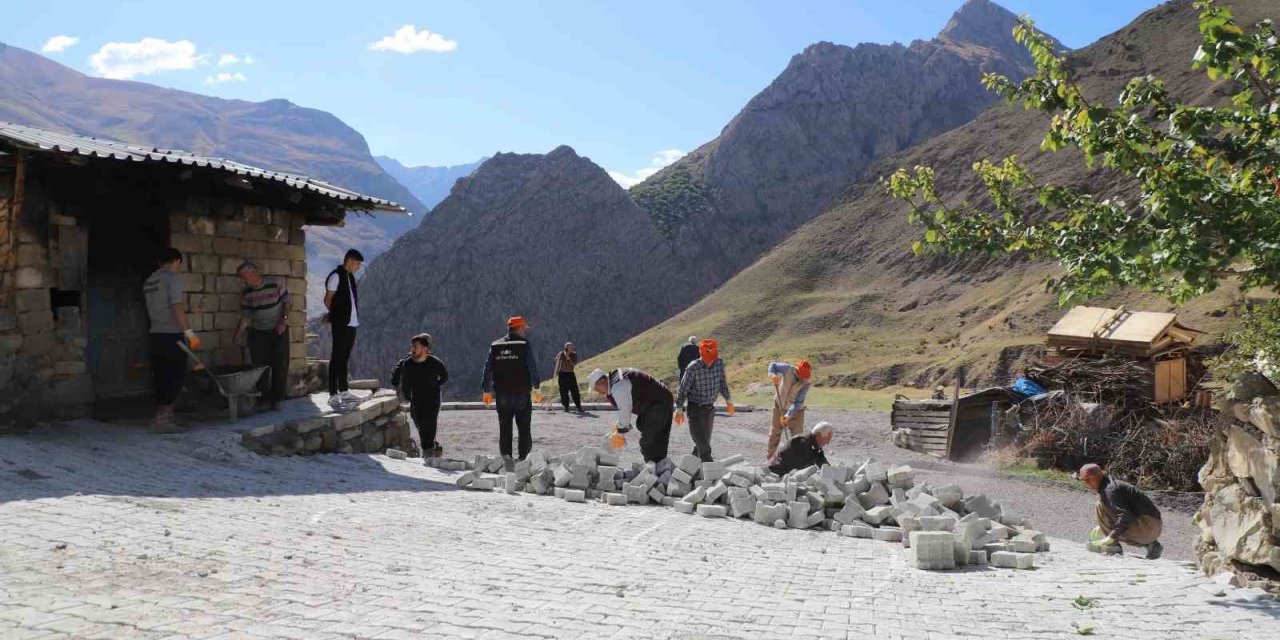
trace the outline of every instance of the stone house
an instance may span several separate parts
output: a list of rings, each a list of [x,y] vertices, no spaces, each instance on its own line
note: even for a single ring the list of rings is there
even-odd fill
[[[309,178],[257,168],[222,159],[53,132],[0,122],[0,429],[41,418],[86,416],[95,402],[150,396],[147,316],[140,286],[153,269],[158,249],[171,245],[184,253],[188,316],[210,364],[242,364],[243,355],[231,340],[239,319],[238,299],[242,286],[233,272],[244,259],[260,264],[266,275],[284,278],[292,295],[290,393],[301,394],[306,366],[305,323],[305,225],[342,225],[348,210],[406,215],[399,205]]]

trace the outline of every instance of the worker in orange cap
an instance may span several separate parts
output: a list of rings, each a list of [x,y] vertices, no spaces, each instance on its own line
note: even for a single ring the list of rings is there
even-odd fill
[[[495,392],[500,429],[499,442],[500,452],[509,466],[513,466],[512,455],[512,433],[513,421],[519,430],[519,459],[524,460],[532,449],[531,420],[533,403],[542,403],[542,396],[538,388],[540,382],[532,348],[526,336],[529,326],[522,316],[514,316],[507,320],[508,334],[491,344],[483,371],[483,401],[485,405],[493,404]]]
[[[775,394],[771,426],[767,443],[767,457],[772,458],[779,444],[784,426],[788,428],[792,437],[801,435],[804,431],[805,402],[811,385],[812,371],[810,361],[801,359],[794,365],[782,362],[773,362],[768,365],[768,374],[775,389]]]
[[[732,416],[735,412],[726,378],[723,361],[718,357],[718,343],[712,339],[704,339],[699,344],[699,358],[688,364],[682,374],[675,402],[677,411],[674,422],[678,425],[683,423],[687,405],[689,421],[689,432],[694,444],[693,454],[705,462],[712,462],[711,439],[715,414],[715,399],[721,395],[725,398],[728,414]]]

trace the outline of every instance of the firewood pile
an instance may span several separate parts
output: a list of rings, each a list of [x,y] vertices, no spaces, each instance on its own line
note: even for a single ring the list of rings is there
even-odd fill
[[[1208,444],[1220,418],[1215,412],[1205,409],[1156,404],[1151,398],[1153,371],[1142,362],[1125,358],[1071,358],[1053,366],[1043,365],[1028,368],[1027,377],[1049,390],[1063,392],[1036,402],[1025,402],[1012,409],[1018,429],[1014,439],[1023,455],[1037,459],[1041,465],[1073,472],[1086,462],[1100,463],[1114,473],[1148,487],[1185,491],[1199,491],[1196,473],[1208,454]]]

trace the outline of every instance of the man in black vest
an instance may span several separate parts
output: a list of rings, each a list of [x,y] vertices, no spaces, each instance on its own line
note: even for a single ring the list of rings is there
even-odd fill
[[[620,368],[606,374],[600,369],[596,369],[588,376],[588,387],[605,396],[617,410],[617,429],[621,434],[631,429],[631,414],[636,415],[636,428],[641,432],[640,447],[645,462],[657,462],[667,457],[670,432],[674,408],[674,396],[660,381],[645,372],[630,368]]]
[[[492,343],[483,370],[483,399],[485,406],[493,403],[495,391],[500,428],[499,445],[501,455],[510,461],[512,453],[512,427],[514,422],[519,428],[519,459],[524,460],[532,449],[531,425],[532,403],[542,403],[542,395],[538,389],[539,381],[532,348],[526,337],[529,326],[523,317],[517,316],[507,319],[508,334]]]
[[[330,406],[336,409],[359,400],[348,389],[348,367],[359,324],[358,311],[358,291],[354,275],[363,262],[363,255],[353,248],[346,252],[343,262],[326,277],[324,304],[327,310],[324,321],[330,324],[332,344],[328,375]]]

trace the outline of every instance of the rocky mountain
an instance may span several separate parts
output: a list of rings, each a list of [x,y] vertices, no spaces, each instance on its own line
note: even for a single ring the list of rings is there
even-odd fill
[[[528,315],[550,347],[571,337],[585,355],[614,344],[699,299],[824,209],[871,161],[969,121],[996,99],[980,85],[981,74],[992,70],[1020,77],[1032,68],[1028,55],[1012,41],[1013,14],[985,0],[969,0],[934,40],[909,44],[841,46],[825,42],[808,47],[713,140],[631,190],[631,199],[596,168],[562,147],[547,156],[498,156],[461,182],[416,233],[406,235],[370,269],[364,305],[379,324],[362,331],[356,373],[383,376],[387,359],[400,352],[415,327],[441,335],[443,349],[466,355],[468,368],[501,327],[497,324],[508,310]],[[538,241],[514,242],[497,234],[461,233],[482,217],[507,216],[521,221],[521,235],[536,229]],[[608,258],[595,269],[610,269],[618,275],[607,283],[575,271],[595,264],[594,255]],[[629,230],[623,243],[615,218],[599,214],[599,207],[618,212]],[[540,184],[555,192],[512,191],[516,184]],[[448,273],[448,284],[433,276],[403,278],[405,274]],[[604,247],[582,241],[583,234],[601,236]],[[531,282],[543,283],[544,291],[526,290]],[[565,162],[576,171],[551,170]],[[441,236],[456,229],[457,240]]]
[[[538,363],[550,374],[553,355],[570,339],[587,353],[600,351],[668,316],[682,294],[679,270],[668,243],[655,231],[648,217],[601,168],[564,145],[544,155],[500,153],[457,182],[451,193],[419,227],[404,234],[378,259],[369,264],[361,282],[361,325],[352,365],[357,374],[386,378],[389,365],[407,350],[410,336],[426,330],[437,337],[437,352],[447,363],[454,380],[447,392],[454,397],[479,397],[482,366],[488,343],[505,333],[505,318],[520,314],[530,320]]]
[[[1042,282],[1054,267],[1015,260],[954,259],[913,256],[909,245],[922,231],[906,223],[906,207],[886,194],[877,179],[903,166],[930,165],[938,171],[939,192],[975,203],[984,203],[987,193],[969,169],[976,160],[1017,154],[1041,180],[1086,187],[1095,195],[1132,198],[1131,184],[1104,169],[1088,170],[1076,152],[1045,153],[1039,149],[1048,118],[1017,106],[1000,105],[987,110],[973,121],[875,164],[845,191],[839,202],[699,303],[596,359],[605,366],[624,364],[671,368],[667,362],[687,334],[717,337],[738,385],[761,380],[764,363],[768,358],[811,358],[823,384],[865,387],[951,383],[958,374],[969,384],[1003,383],[1043,341],[1044,333],[1063,312]],[[1223,98],[1203,73],[1191,70],[1191,54],[1199,43],[1196,13],[1190,0],[1177,0],[1147,12],[1121,30],[1071,55],[1070,61],[1093,100],[1112,101],[1130,78],[1154,73],[1176,97],[1201,104]],[[1231,288],[1191,302],[1179,311],[1185,323],[1215,333],[1232,321],[1228,310],[1243,294]],[[1130,291],[1120,291],[1096,302],[1111,305],[1127,303],[1130,309],[1174,310],[1168,301]],[[1241,24],[1276,16],[1272,0],[1229,0]]]
[[[223,99],[136,82],[91,77],[24,49],[0,44],[0,119],[44,128],[225,157],[275,170],[304,174],[373,195],[395,200],[418,215],[429,209],[374,160],[362,135],[331,114],[295,105],[285,99],[256,102]],[[409,219],[386,222],[366,216],[352,216],[345,227],[309,230],[316,242],[308,242],[308,260],[312,270],[328,271],[349,245],[376,254],[409,226]],[[308,306],[319,304],[313,295]]]
[[[369,262],[390,247],[393,241],[409,230],[418,226],[430,210],[446,197],[457,179],[471,173],[483,160],[468,164],[444,167],[420,166],[408,168],[393,158],[378,156],[375,161],[389,175],[407,188],[422,206],[422,213],[409,217],[378,215],[374,216],[358,213],[349,215],[345,227],[317,227],[309,230],[308,243],[308,312],[313,318],[323,313],[323,281],[349,248],[357,247]]]
[[[457,180],[470,174],[489,158],[486,157],[471,163],[449,166],[419,166],[409,167],[404,165],[396,159],[384,156],[376,156],[375,160],[380,167],[404,186],[421,202],[429,209],[434,207],[447,197]],[[403,230],[418,226],[416,221]]]
[[[632,189],[632,195],[675,246],[680,257],[697,274],[701,291],[708,291],[749,264],[797,228],[824,210],[865,167],[881,156],[897,152],[969,121],[997,99],[980,84],[982,74],[993,71],[1020,78],[1034,67],[1028,53],[1011,36],[1017,16],[987,0],[968,0],[934,39],[903,44],[862,44],[852,47],[825,42],[812,45],[796,56],[772,83],[752,99],[716,138]]]

